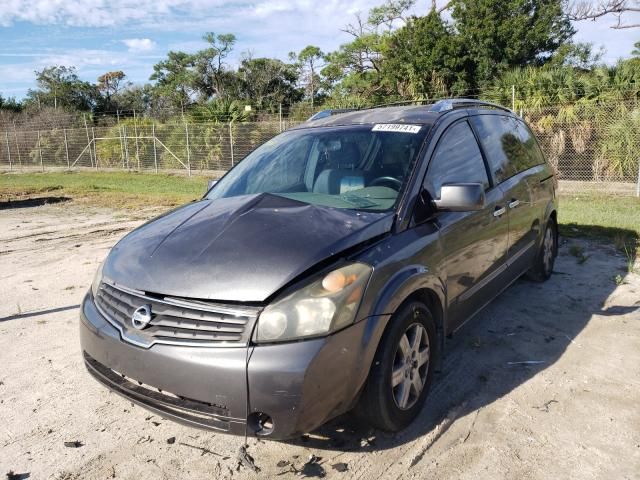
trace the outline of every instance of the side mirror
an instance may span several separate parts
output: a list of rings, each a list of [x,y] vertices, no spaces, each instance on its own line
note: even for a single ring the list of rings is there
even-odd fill
[[[207,192],[219,181],[217,180],[209,179],[211,180],[208,180],[207,188]]]
[[[485,199],[484,186],[479,183],[461,183],[455,184],[442,185],[441,190],[440,199],[433,200],[436,208],[441,211],[456,211],[460,212],[481,210],[485,204]]]

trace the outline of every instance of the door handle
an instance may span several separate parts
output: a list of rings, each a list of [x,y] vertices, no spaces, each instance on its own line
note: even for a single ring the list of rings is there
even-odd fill
[[[494,209],[493,216],[496,217],[501,217],[505,212],[506,214],[506,208],[504,207],[496,206],[495,211]]]
[[[516,208],[520,203],[520,201],[516,199],[512,199],[509,203],[508,205],[510,209]]]

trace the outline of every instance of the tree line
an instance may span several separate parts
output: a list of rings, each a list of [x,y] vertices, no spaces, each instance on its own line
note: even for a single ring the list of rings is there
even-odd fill
[[[454,0],[438,6],[434,0],[423,15],[409,15],[417,0],[387,0],[382,5],[372,8],[367,15],[358,15],[342,29],[351,38],[334,51],[325,52],[312,44],[291,53],[286,61],[243,53],[236,67],[230,65],[230,56],[239,45],[233,33],[206,33],[203,38],[207,47],[194,53],[172,51],[154,66],[148,82],[139,86],[131,83],[123,71],[107,71],[93,82],[81,80],[74,66],[55,65],[36,71],[36,85],[21,101],[0,96],[0,114],[21,113],[22,118],[53,111],[92,113],[92,117],[141,115],[160,119],[188,115],[197,120],[246,120],[258,113],[277,113],[283,108],[293,115],[303,116],[320,107],[334,108],[366,106],[410,99],[428,99],[455,96],[485,97],[510,105],[512,84],[518,89],[520,106],[533,107],[565,102],[588,101],[596,102],[622,98],[637,99],[640,95],[640,41],[636,45],[631,58],[608,67],[601,62],[603,52],[592,45],[573,41],[575,31],[571,20],[591,19],[614,12],[619,20],[616,28],[635,27],[619,23],[625,9],[633,9],[637,2],[616,0],[598,3],[602,11],[586,7],[583,1],[571,5],[559,0]]]

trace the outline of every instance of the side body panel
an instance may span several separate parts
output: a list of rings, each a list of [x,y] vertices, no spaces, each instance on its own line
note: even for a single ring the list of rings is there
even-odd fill
[[[504,286],[504,273],[508,249],[509,221],[503,191],[492,184],[490,173],[474,132],[467,127],[468,134],[459,128],[469,122],[455,120],[431,140],[435,145],[434,151],[424,157],[428,167],[422,184],[431,197],[438,194],[438,185],[450,182],[455,183],[485,181],[485,205],[481,210],[464,212],[434,212],[432,220],[438,225],[443,253],[442,273],[447,295],[447,333],[452,332],[465,322],[472,314],[486,303],[486,298],[493,298]]]
[[[539,173],[542,167],[536,167],[520,173],[503,182],[500,187],[505,193],[505,201],[509,214],[509,262],[513,264],[509,277],[517,276],[530,265],[535,258],[537,241],[539,234],[541,216],[545,208],[541,203]]]
[[[441,240],[445,253],[445,263],[444,267],[448,297],[449,321],[446,332],[450,333],[462,325],[471,315],[485,304],[487,298],[491,298],[498,294],[505,285],[504,272],[506,264],[509,227],[508,211],[498,215],[505,207],[505,199],[501,188],[494,188],[487,192],[485,208],[477,212],[453,213],[438,213],[438,222],[440,226]]]

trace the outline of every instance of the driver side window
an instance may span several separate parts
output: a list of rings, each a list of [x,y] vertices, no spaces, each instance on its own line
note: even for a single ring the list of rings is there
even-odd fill
[[[440,198],[441,185],[455,183],[481,183],[486,190],[489,186],[488,178],[482,155],[474,135],[467,121],[460,121],[447,129],[445,133],[439,139],[438,144],[429,165],[425,181],[425,187],[434,198]]]

